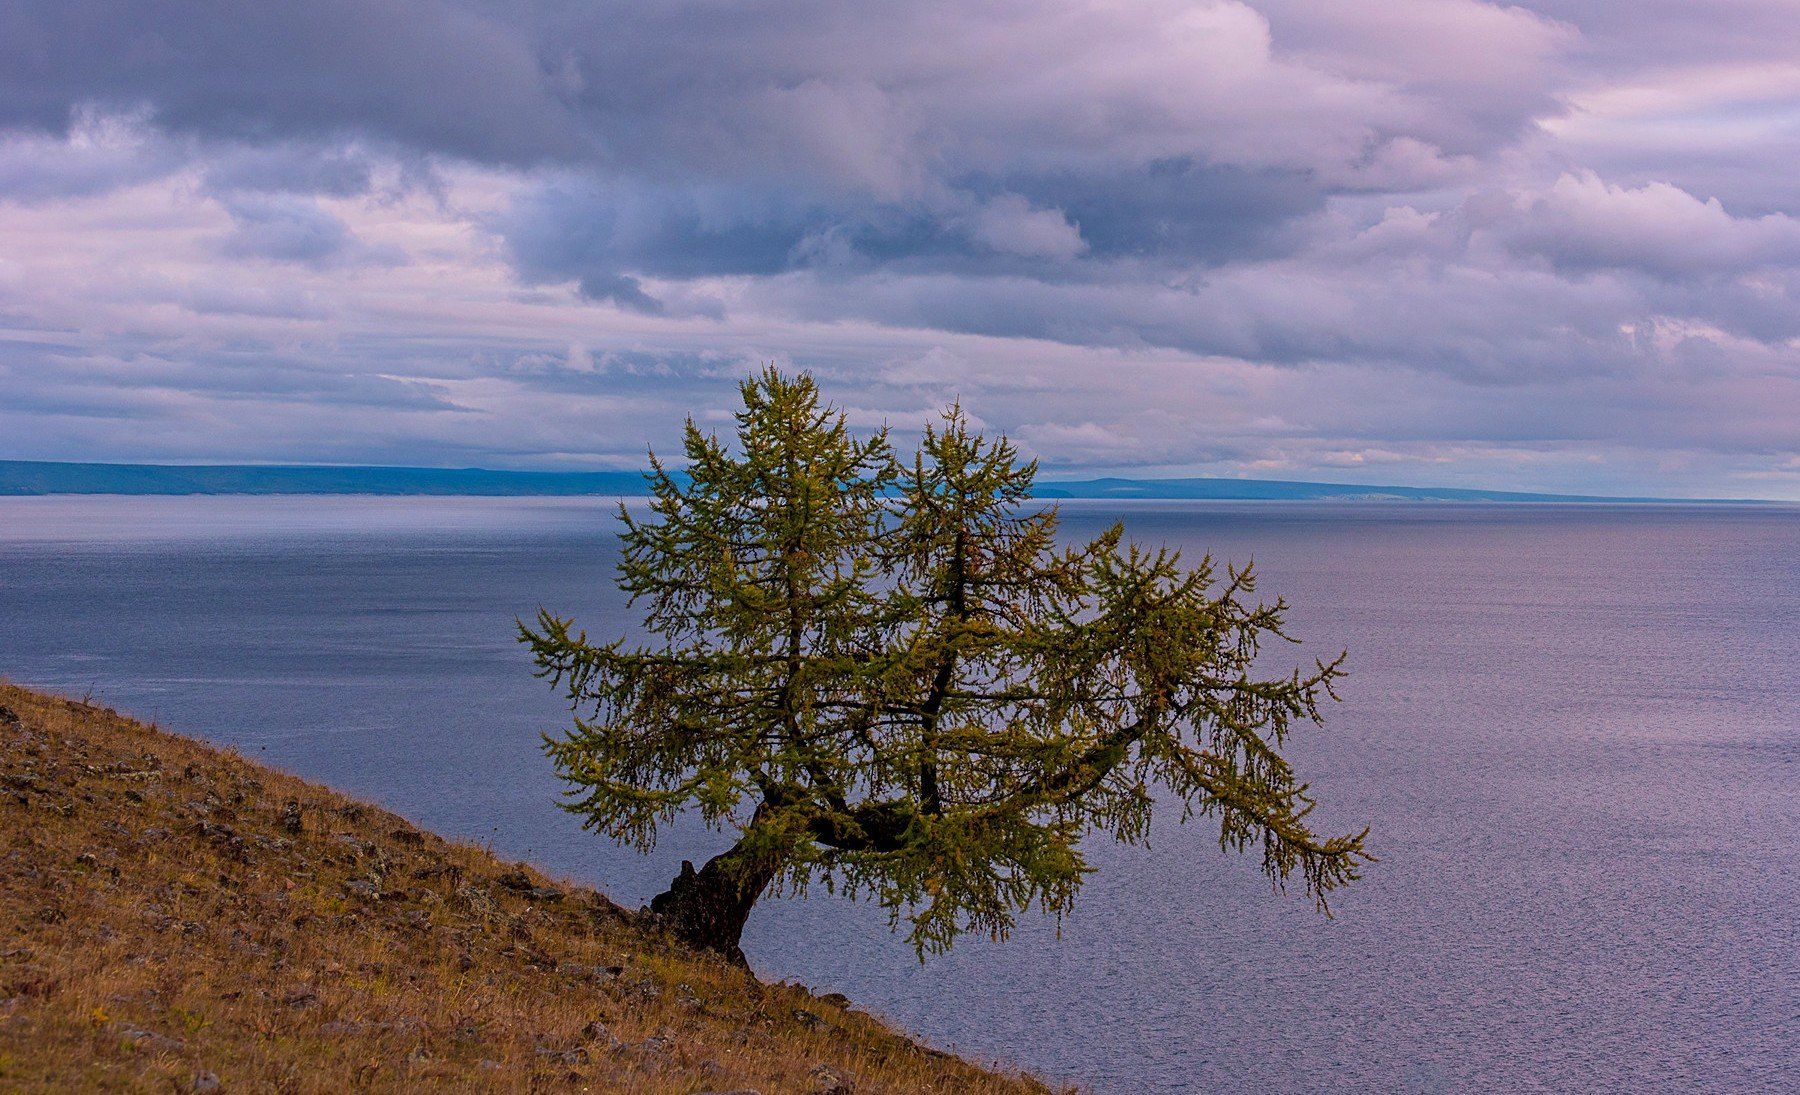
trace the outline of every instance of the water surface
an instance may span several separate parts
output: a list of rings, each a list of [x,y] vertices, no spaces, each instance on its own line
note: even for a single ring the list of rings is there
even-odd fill
[[[1779,507],[1112,502],[1066,504],[1067,528],[1080,536],[1122,517],[1136,538],[1258,562],[1266,592],[1288,597],[1304,655],[1350,650],[1352,674],[1326,729],[1308,731],[1294,748],[1322,803],[1315,817],[1328,830],[1373,825],[1380,862],[1321,919],[1300,898],[1273,898],[1251,861],[1221,857],[1207,828],[1159,825],[1149,850],[1094,846],[1098,871],[1062,930],[1034,920],[1003,945],[973,939],[922,967],[876,911],[819,895],[760,908],[744,943],[760,973],[839,991],[948,1047],[1007,1060],[1108,1091],[1794,1090],[1800,1045],[1800,511]],[[614,525],[609,504],[589,499],[131,498],[0,498],[0,675],[100,700],[384,803],[428,826],[597,884],[631,905],[659,890],[679,861],[718,848],[719,836],[683,829],[646,858],[606,846],[553,807],[557,789],[534,745],[564,714],[511,639],[512,619],[545,603],[604,635],[633,625],[611,582]]]

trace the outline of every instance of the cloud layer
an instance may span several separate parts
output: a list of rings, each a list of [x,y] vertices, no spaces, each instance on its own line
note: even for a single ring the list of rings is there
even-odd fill
[[[608,3],[325,0],[306,5],[21,0],[0,10],[0,426],[7,455],[45,458],[363,460],[531,466],[632,466],[687,413],[718,414],[745,369],[768,358],[818,370],[861,422],[906,425],[952,396],[1059,470],[1129,470],[1800,498],[1800,182],[1800,71],[1783,2],[1496,5],[1469,0],[1286,0],[1191,2]]]

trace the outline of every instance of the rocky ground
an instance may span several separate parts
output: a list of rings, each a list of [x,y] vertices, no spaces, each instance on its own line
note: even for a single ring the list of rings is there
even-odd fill
[[[420,830],[396,815],[98,707],[0,683],[0,1090],[340,1091],[353,1088],[678,1092],[1046,1092],[1034,1079],[989,1071],[918,1045],[837,997],[759,982],[742,970],[670,946],[605,897]]]

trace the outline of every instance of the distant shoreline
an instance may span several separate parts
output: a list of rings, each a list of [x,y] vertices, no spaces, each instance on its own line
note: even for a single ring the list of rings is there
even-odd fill
[[[639,496],[647,493],[643,471],[548,472],[365,466],[286,465],[162,465],[0,460],[0,497],[70,495],[171,496],[243,495],[534,497]],[[1040,482],[1034,496],[1043,499],[1274,501],[1685,504],[1779,504],[1767,499],[1708,499],[1564,494],[1451,488],[1220,478],[1139,479],[1101,478]]]

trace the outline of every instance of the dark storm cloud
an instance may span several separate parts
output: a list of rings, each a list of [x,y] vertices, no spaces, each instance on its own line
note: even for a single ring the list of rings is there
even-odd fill
[[[368,132],[444,154],[517,162],[577,153],[584,141],[556,98],[531,46],[508,28],[460,4],[413,0],[311,0],[303,4],[270,4],[247,0],[17,0],[0,9],[0,123],[61,129],[83,103],[129,110],[146,106],[160,124],[173,130],[246,140]]]

